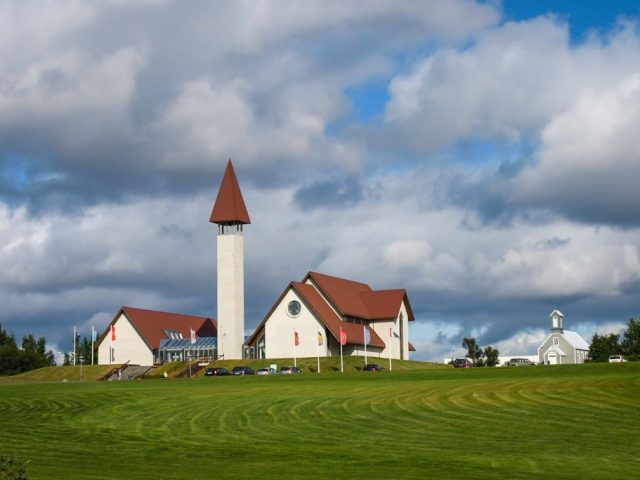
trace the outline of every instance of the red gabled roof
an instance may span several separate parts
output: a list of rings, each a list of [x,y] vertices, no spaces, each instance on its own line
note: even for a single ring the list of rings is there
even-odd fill
[[[318,319],[324,323],[327,328],[338,342],[340,337],[339,331],[340,327],[347,333],[347,343],[354,344],[364,345],[364,328],[368,329],[370,333],[370,341],[369,345],[384,348],[385,344],[375,331],[368,326],[347,322],[343,322],[330,307],[320,293],[311,285],[298,282],[292,282],[291,286],[299,295],[316,315]]]
[[[404,289],[374,291],[366,284],[314,272],[309,272],[303,281],[305,282],[310,278],[340,312],[344,316],[360,318],[367,320],[383,320],[395,318],[398,314],[403,300],[406,305],[409,320],[414,320],[413,313]]]
[[[231,161],[229,160],[226,168],[210,218],[210,222],[215,223],[230,223],[251,224],[250,220],[242,195]]]
[[[184,338],[190,338],[190,329],[194,329],[198,337],[211,337],[217,335],[217,322],[211,318],[158,311],[149,310],[123,306],[115,317],[111,324],[112,324],[119,318],[122,313],[126,316],[140,335],[143,340],[148,344],[151,349],[158,349],[161,340],[168,337],[163,330],[175,330],[180,332]],[[110,330],[108,327],[99,341],[106,337]],[[116,342],[119,334],[116,330]]]

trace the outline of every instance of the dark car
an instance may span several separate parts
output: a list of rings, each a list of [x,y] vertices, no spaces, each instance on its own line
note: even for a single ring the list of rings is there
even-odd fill
[[[204,375],[207,376],[226,376],[230,375],[230,373],[226,368],[220,367],[209,367],[211,368],[207,368]]]
[[[529,360],[525,358],[512,358],[504,365],[509,366],[530,366],[535,364]]]
[[[470,360],[469,360],[465,358],[456,358],[452,363],[454,368],[471,368],[473,365]]]
[[[367,364],[363,367],[363,371],[380,371],[384,370],[384,368],[377,364],[373,363],[371,364]]]
[[[297,367],[293,366],[282,366],[280,370],[280,374],[299,374],[303,372]]]
[[[233,368],[232,374],[235,375],[253,375],[255,372],[250,367],[244,366],[237,366]]]

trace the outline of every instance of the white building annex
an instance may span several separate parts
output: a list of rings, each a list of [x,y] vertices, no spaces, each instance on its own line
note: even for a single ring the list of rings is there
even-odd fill
[[[102,365],[115,364],[126,364],[150,366],[161,362],[160,353],[160,348],[164,340],[186,340],[181,352],[175,352],[183,356],[185,348],[191,351],[198,357],[211,357],[216,353],[210,342],[206,348],[204,339],[216,337],[216,322],[212,318],[142,309],[124,306],[118,312],[105,331],[99,338],[97,342],[98,354],[98,364]],[[195,337],[195,342],[191,343],[192,330]]]
[[[376,358],[409,359],[410,351],[416,351],[408,340],[409,324],[414,318],[405,289],[374,291],[366,284],[310,271],[301,282],[291,282],[284,291],[247,341],[247,345],[257,358],[278,358],[328,356],[340,356],[340,329],[343,333],[343,355],[363,356],[365,352],[365,337],[369,337],[366,347],[368,357]]]
[[[550,315],[552,323],[551,333],[547,336],[538,349],[538,360],[540,364],[550,365],[561,364],[582,364],[588,358],[589,350],[589,344],[575,331],[564,330],[563,326],[564,316],[559,310],[555,309]]]

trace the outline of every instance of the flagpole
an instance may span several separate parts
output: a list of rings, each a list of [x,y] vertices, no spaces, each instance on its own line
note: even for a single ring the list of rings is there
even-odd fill
[[[110,361],[109,363],[111,366],[113,359],[113,331],[114,325],[110,325],[109,331],[110,343],[110,348],[109,357]]]
[[[364,352],[365,366],[367,363],[367,344],[366,329],[366,325],[363,325],[363,338],[364,348]]]
[[[340,341],[339,339],[340,347],[340,356],[341,368],[341,372],[342,374],[344,370],[343,361],[343,353],[342,334],[342,328],[340,328]]]
[[[320,368],[319,351],[319,340],[317,343],[317,373],[320,373]]]
[[[294,334],[293,349],[293,353],[294,367],[297,367],[296,352],[296,347],[295,343],[296,343],[295,333],[296,333],[294,328]]]
[[[389,338],[390,336],[389,345],[389,349],[388,353],[389,359],[389,370],[392,371],[391,349],[392,340],[393,338],[392,334],[392,330],[390,327],[389,332]]]
[[[94,326],[92,326],[91,343],[91,365],[95,364],[94,363],[94,344],[95,334],[95,330]]]
[[[73,331],[73,364],[75,367],[76,363],[76,327],[74,324]]]

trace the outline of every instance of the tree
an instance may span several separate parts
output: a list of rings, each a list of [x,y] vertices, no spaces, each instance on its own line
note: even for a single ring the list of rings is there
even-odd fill
[[[609,356],[613,355],[620,354],[622,348],[619,342],[619,335],[613,333],[606,335],[598,335],[597,333],[593,336],[589,350],[589,358],[594,362],[604,362],[608,361]]]
[[[0,375],[11,375],[20,373],[20,366],[19,351],[14,336],[8,333],[0,323]]]
[[[475,338],[470,338],[464,337],[462,344],[463,348],[467,349],[467,356],[472,360],[474,364],[478,364],[478,360],[482,360],[482,350],[478,344]]]
[[[91,349],[92,351],[90,338],[84,337],[76,344],[76,354],[78,357],[76,364],[79,364],[79,356],[82,355],[84,364],[91,364]],[[97,358],[97,345],[98,344],[94,343],[94,362]]]
[[[484,348],[483,354],[485,358],[484,362],[485,366],[492,367],[496,366],[498,364],[499,350],[492,347],[493,346],[488,346]]]
[[[622,347],[625,355],[629,356],[640,357],[640,320],[631,318],[627,324],[627,330],[623,333],[624,338],[622,342]]]
[[[21,350],[18,348],[14,336],[7,333],[0,324],[0,374],[11,375],[54,364],[54,356],[52,350],[46,351],[46,341],[44,337],[37,339],[31,334],[23,337]]]

